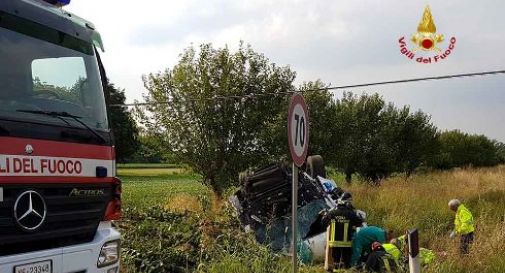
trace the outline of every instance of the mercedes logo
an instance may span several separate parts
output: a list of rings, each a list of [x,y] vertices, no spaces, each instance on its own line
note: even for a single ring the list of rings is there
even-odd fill
[[[25,150],[26,154],[31,155],[34,151],[33,146],[29,144],[27,146],[26,144]]]
[[[16,222],[23,230],[31,232],[37,230],[44,222],[46,218],[47,210],[46,204],[42,196],[38,192],[30,190],[31,191],[26,191],[19,195],[15,202],[14,207],[14,218]]]

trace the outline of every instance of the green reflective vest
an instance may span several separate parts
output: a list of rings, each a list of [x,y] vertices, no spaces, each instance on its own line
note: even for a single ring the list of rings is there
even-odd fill
[[[475,228],[474,225],[474,221],[472,213],[462,204],[460,204],[457,210],[454,222],[455,228],[455,232],[460,235],[468,234],[472,232],[474,232]]]
[[[435,259],[436,257],[435,252],[429,249],[424,248],[420,248],[419,256],[421,265],[424,266],[431,264]],[[387,253],[391,255],[396,261],[400,261],[400,259],[403,255],[403,252],[396,245],[392,244],[384,244],[381,246],[383,246]],[[397,238],[397,240],[398,244],[403,247],[406,243],[406,242],[405,236],[401,236]]]
[[[402,255],[401,251],[393,244],[388,243],[386,244],[382,244],[383,248],[387,251],[386,252],[392,256],[394,260],[398,261]]]

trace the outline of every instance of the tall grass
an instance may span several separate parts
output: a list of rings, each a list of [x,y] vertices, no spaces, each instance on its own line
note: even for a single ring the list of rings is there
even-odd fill
[[[386,180],[378,187],[372,187],[361,184],[345,187],[353,193],[355,206],[366,211],[369,217],[367,222],[401,233],[409,229],[418,228],[420,232],[420,241],[422,246],[435,250],[439,254],[437,261],[425,272],[497,272],[505,272],[505,166],[492,168],[457,170],[416,175],[408,179],[397,177]],[[447,204],[449,200],[457,197],[473,212],[477,226],[475,242],[470,255],[462,257],[458,253],[459,240],[451,240],[447,237],[453,227],[454,213],[449,210]]]
[[[204,273],[231,272],[235,273],[248,272],[289,272],[290,266],[289,258],[271,251],[266,247],[257,244],[251,234],[246,234],[241,230],[230,206],[225,203],[217,204],[208,191],[199,184],[197,176],[173,175],[146,176],[141,172],[137,178],[130,173],[124,183],[125,219],[119,225],[124,235],[123,272],[199,272]],[[369,224],[381,226],[402,233],[408,229],[419,228],[421,246],[435,250],[438,254],[436,261],[422,272],[431,273],[505,273],[505,165],[495,168],[459,170],[414,175],[408,179],[401,177],[390,178],[377,187],[372,187],[362,183],[342,186],[352,192],[355,206],[367,212]],[[476,239],[470,254],[463,257],[458,254],[458,241],[449,239],[448,235],[452,228],[454,214],[447,208],[447,202],[454,198],[461,199],[474,214],[477,226]],[[321,264],[301,267],[300,272],[307,273],[324,272]],[[337,181],[343,181],[341,177],[336,177]]]

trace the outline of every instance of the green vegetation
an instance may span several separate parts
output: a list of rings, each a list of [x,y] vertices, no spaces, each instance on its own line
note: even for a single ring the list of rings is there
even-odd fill
[[[141,169],[136,169],[139,173],[131,169],[120,169],[119,173],[123,181],[123,220],[116,224],[123,234],[122,246],[123,252],[122,261],[123,265],[122,272],[134,273],[155,272],[206,272],[211,273],[232,272],[237,273],[244,272],[289,272],[290,259],[271,252],[267,247],[257,244],[252,236],[243,232],[228,205],[217,201],[209,190],[199,182],[201,177],[193,174],[181,173],[168,175],[164,172],[154,176],[144,177]],[[302,268],[301,273],[325,272],[318,266]]]
[[[45,96],[43,95],[55,96],[63,99],[67,101],[70,101],[78,103],[82,101],[81,97],[83,90],[82,90],[85,85],[86,79],[84,78],[80,78],[70,87],[59,86],[50,84],[46,82],[41,81],[40,77],[35,77],[33,80],[33,90],[34,94],[40,95]]]
[[[151,169],[155,168],[162,169],[172,169],[183,168],[183,165],[179,164],[161,163],[118,163],[117,166],[120,171],[124,170],[125,169]]]
[[[166,149],[168,145],[163,134],[154,132],[141,128],[140,133],[138,139],[139,143],[138,148],[129,161],[129,162],[144,163],[152,163],[171,162],[175,162],[171,153],[170,149]]]
[[[216,194],[221,195],[227,187],[235,183],[239,172],[249,167],[268,160],[269,143],[264,141],[269,127],[278,116],[278,106],[285,103],[285,93],[293,89],[292,83],[296,74],[287,67],[281,67],[270,63],[266,57],[241,44],[237,52],[232,53],[228,48],[215,49],[209,44],[201,45],[198,52],[192,47],[185,50],[178,64],[171,69],[144,77],[144,84],[149,94],[145,97],[146,103],[153,103],[146,107],[148,115],[143,111],[137,111],[144,125],[150,130],[151,134],[162,135],[169,139],[164,147],[178,156],[179,161],[189,165],[202,176],[204,183],[213,189]],[[249,96],[260,95],[265,93],[278,93],[278,95],[268,95],[268,100],[258,100],[253,97],[235,100],[219,99],[224,96]]]
[[[165,71],[146,76],[143,81],[148,91],[146,108],[136,109],[135,113],[141,122],[138,148],[130,160],[146,163],[120,165],[119,174],[124,180],[123,194],[124,219],[117,223],[123,234],[123,272],[289,272],[289,258],[255,242],[253,235],[244,233],[225,199],[238,183],[238,173],[265,163],[288,158],[286,118],[290,91],[294,90],[295,73],[288,67],[277,66],[248,46],[240,45],[238,51],[232,53],[227,47],[216,49],[206,43],[197,50],[191,47],[184,51],[177,65]],[[422,245],[438,252],[438,259],[423,272],[442,273],[505,272],[505,234],[503,228],[505,224],[505,167],[497,165],[505,162],[505,145],[481,135],[470,135],[458,131],[440,132],[432,123],[429,115],[420,111],[413,112],[408,106],[395,106],[376,94],[357,96],[349,92],[337,99],[324,88],[328,85],[320,81],[302,83],[300,90],[319,90],[305,93],[310,114],[311,142],[309,154],[321,154],[326,161],[332,177],[353,193],[356,206],[369,214],[368,224],[382,226],[400,233],[415,227],[420,229]],[[454,215],[447,209],[447,200],[460,197],[476,215],[477,235],[472,254],[463,258],[457,254],[457,242],[448,239]],[[320,264],[302,266],[301,272],[324,272]],[[147,165],[148,162],[180,162],[185,165],[164,164]],[[471,169],[472,166],[497,166],[493,168]]]
[[[472,135],[456,130],[444,132],[438,138],[440,148],[439,152],[436,156],[431,164],[435,167],[441,169],[448,169],[456,167],[473,166],[479,167],[484,166],[494,166],[500,163],[505,163],[504,158],[504,144],[489,139],[483,135]]]
[[[202,182],[220,196],[229,186],[236,186],[239,172],[288,158],[286,118],[290,92],[296,89],[293,83],[297,74],[288,67],[282,67],[270,62],[266,57],[241,43],[237,51],[232,53],[227,47],[215,49],[211,44],[202,44],[198,50],[191,46],[183,52],[177,65],[165,71],[143,77],[148,93],[145,99],[148,105],[135,111],[144,129],[140,139],[142,144],[135,159],[142,162],[184,162],[203,177]],[[377,94],[365,94],[358,96],[348,92],[338,98],[325,89],[328,85],[319,80],[302,84],[297,90],[308,91],[304,93],[310,114],[311,142],[309,154],[321,154],[328,165],[344,173],[348,182],[356,174],[374,185],[395,173],[403,173],[408,177],[419,168],[444,169],[469,166],[494,166],[505,161],[504,145],[480,135],[470,135],[455,131],[441,133],[431,121],[431,116],[421,111],[413,111],[407,106],[397,106],[387,102]]]
[[[135,154],[139,147],[139,139],[138,141],[139,130],[138,126],[132,115],[126,107],[109,107],[108,115],[109,117],[109,123],[114,134],[116,155],[118,162],[125,162]],[[107,79],[104,88],[106,101],[108,105],[120,105],[125,104],[126,98],[124,90],[118,88]]]
[[[128,211],[130,209],[135,210],[140,209],[142,210],[154,206],[165,206],[177,195],[183,193],[191,195],[209,194],[208,189],[198,182],[199,176],[189,172],[184,169],[143,168],[137,169],[129,168],[118,170],[118,174],[121,178],[123,182],[123,204]]]
[[[369,182],[377,183],[395,172],[405,172],[408,176],[419,166],[435,153],[437,133],[437,129],[431,122],[429,116],[420,111],[416,112],[411,112],[410,108],[406,106],[400,109],[391,103],[387,103],[377,94],[356,96],[351,93],[344,93],[343,98],[335,101],[336,109],[334,116],[334,125],[330,131],[333,141],[339,144],[331,146],[327,149],[328,156],[324,155],[329,164],[334,166],[346,173],[346,180],[350,183],[352,174],[356,173]]]
[[[218,202],[211,192],[199,182],[202,177],[186,172],[148,176],[135,173],[135,169],[128,169],[128,175],[123,175],[123,192],[124,214],[123,220],[117,223],[123,234],[123,272],[289,272],[289,258],[272,252],[267,247],[258,245],[250,235],[242,232],[227,202]],[[332,173],[341,184],[353,193],[355,205],[368,213],[370,224],[382,226],[400,233],[409,228],[418,227],[421,232],[421,244],[436,251],[438,255],[437,261],[423,272],[436,273],[492,273],[505,272],[505,233],[503,227],[505,223],[505,166],[490,168],[454,170],[412,175],[409,179],[394,177],[386,180],[381,187],[371,187],[363,183],[345,184],[341,174]],[[471,253],[468,257],[461,258],[457,253],[457,241],[449,240],[448,235],[454,215],[447,209],[447,200],[459,197],[475,214],[477,225],[477,237]],[[301,272],[309,273],[324,272],[320,264],[301,267]]]

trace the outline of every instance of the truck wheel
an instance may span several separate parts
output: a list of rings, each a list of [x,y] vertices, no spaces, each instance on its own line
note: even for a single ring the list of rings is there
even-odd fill
[[[318,176],[322,176],[320,177],[326,178],[326,173],[324,163],[322,156],[318,155],[312,155],[314,156],[310,156],[307,158],[306,171],[311,177],[315,178]]]

